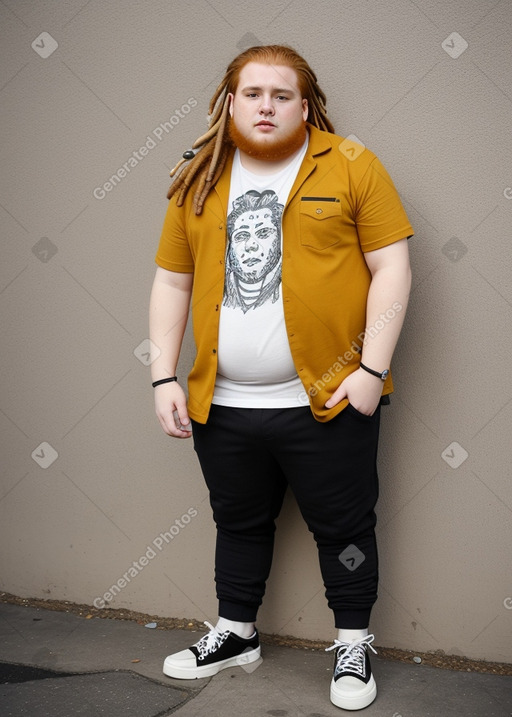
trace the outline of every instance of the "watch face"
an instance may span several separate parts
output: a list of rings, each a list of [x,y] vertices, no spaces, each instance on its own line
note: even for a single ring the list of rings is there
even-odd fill
[[[389,373],[389,369],[385,369],[382,373],[381,376],[382,380],[385,380],[387,377]]]

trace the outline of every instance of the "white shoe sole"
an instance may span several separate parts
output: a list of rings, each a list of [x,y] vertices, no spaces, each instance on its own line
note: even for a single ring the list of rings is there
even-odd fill
[[[331,682],[330,697],[332,703],[339,708],[347,710],[358,710],[366,708],[374,701],[377,695],[377,690],[375,681],[372,674],[370,681],[361,691],[351,695],[346,692],[340,695],[336,688],[336,683]]]
[[[164,663],[163,670],[164,674],[175,679],[195,679],[213,676],[224,669],[238,666],[243,667],[260,659],[261,651],[260,645],[257,648],[243,652],[239,655],[222,661],[203,666],[199,666],[185,667],[174,661],[171,656],[167,657]]]

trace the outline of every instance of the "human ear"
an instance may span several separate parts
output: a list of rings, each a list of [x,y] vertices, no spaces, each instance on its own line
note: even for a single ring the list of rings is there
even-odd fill
[[[308,104],[308,100],[304,98],[302,101],[303,117],[304,121],[306,121],[308,116],[309,110]]]

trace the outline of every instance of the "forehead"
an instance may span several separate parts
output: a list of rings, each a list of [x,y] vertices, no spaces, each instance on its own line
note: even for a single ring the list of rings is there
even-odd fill
[[[249,210],[241,214],[236,220],[234,224],[235,229],[240,229],[244,227],[253,227],[259,224],[273,222],[272,211],[268,208],[263,208],[263,207],[257,210]]]
[[[292,67],[281,65],[272,65],[254,62],[249,62],[244,66],[240,72],[237,90],[241,90],[245,87],[259,87],[265,89],[270,89],[274,88],[285,89],[300,93],[297,73]]]

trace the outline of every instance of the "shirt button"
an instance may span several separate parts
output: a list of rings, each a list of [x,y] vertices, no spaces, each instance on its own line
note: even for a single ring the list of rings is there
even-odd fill
[[[317,214],[319,214],[323,213],[323,210],[321,208],[317,208],[316,211]]]

